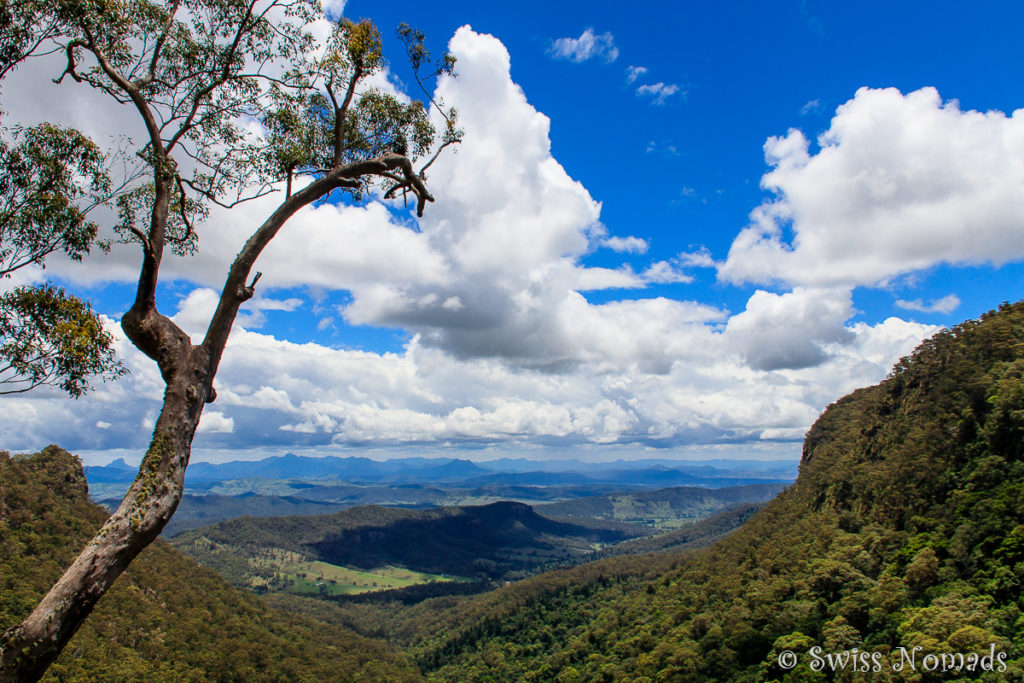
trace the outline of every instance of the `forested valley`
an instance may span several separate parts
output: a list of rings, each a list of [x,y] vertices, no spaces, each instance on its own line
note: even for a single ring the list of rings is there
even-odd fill
[[[511,518],[524,539],[529,531],[598,543],[603,558],[519,577],[507,554],[493,554],[480,579],[501,580],[485,593],[339,600],[268,591],[263,597],[238,589],[160,540],[147,549],[110,591],[51,668],[45,680],[668,681],[1024,680],[1024,303],[1016,303],[935,335],[897,365],[886,381],[843,397],[824,412],[807,434],[797,482],[766,505],[739,506],[697,524],[619,544],[611,529],[579,529],[569,521],[545,521],[521,503],[487,506],[462,521],[495,528]],[[0,461],[0,628],[18,622],[106,516],[89,498],[81,466],[71,455],[53,446],[33,456],[4,454]],[[247,518],[185,533],[182,538],[228,545],[241,537],[301,554],[313,547],[341,563],[344,532],[327,544],[312,526],[284,530]],[[403,545],[415,544],[420,523],[437,530],[465,513],[359,509],[310,519],[349,519],[358,514],[405,519]],[[815,667],[814,650],[878,654],[864,666]],[[981,666],[925,670],[923,657],[977,652]],[[915,667],[900,667],[900,649],[918,653]],[[487,538],[466,551],[480,559]],[[440,574],[456,566],[423,566]],[[786,652],[796,657],[794,667],[784,667]],[[232,524],[247,531],[229,538]],[[366,567],[394,559],[377,557]]]

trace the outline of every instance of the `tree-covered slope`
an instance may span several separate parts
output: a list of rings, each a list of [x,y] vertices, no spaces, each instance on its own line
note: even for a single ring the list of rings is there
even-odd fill
[[[938,334],[897,365],[889,379],[876,386],[855,392],[829,407],[807,434],[798,481],[734,533],[708,549],[683,557],[650,556],[649,564],[620,558],[531,579],[423,621],[414,650],[432,680],[519,681],[690,681],[945,680],[961,678],[1024,681],[1024,304],[1018,303]],[[871,652],[867,667],[813,670],[815,645],[825,653]],[[794,652],[798,665],[790,670],[778,665],[780,653]],[[990,655],[969,667],[971,652]],[[914,656],[913,666],[902,658],[904,651]],[[927,653],[948,659],[924,660]],[[951,662],[944,673],[936,662]]]
[[[533,506],[538,513],[547,517],[568,519],[585,518],[603,519],[662,528],[671,528],[703,518],[738,504],[764,502],[774,497],[785,488],[785,484],[749,484],[719,488],[708,488],[688,486],[586,497],[565,501]]]
[[[350,631],[268,609],[255,598],[239,591],[160,540],[145,550],[105,596],[43,680],[80,681],[344,681],[420,680],[412,663],[382,643],[358,636]],[[59,448],[50,447],[33,456],[0,454],[0,630],[12,626],[26,615],[105,518],[105,512],[90,500],[79,460]]]
[[[529,505],[504,501],[488,505],[414,510],[376,506],[362,506],[327,515],[271,518],[245,517],[179,533],[171,543],[240,586],[250,585],[251,559],[272,550],[292,551],[309,559],[366,570],[391,565],[424,572],[490,579],[510,578],[547,563],[568,560],[590,553],[594,546],[618,542],[641,534],[615,529],[602,529],[556,521],[536,514]]]
[[[208,495],[196,495],[184,494],[175,514],[165,527],[162,533],[165,538],[171,537],[185,529],[195,528],[242,516],[266,516],[313,515],[335,512],[344,505],[309,500],[291,496],[271,496],[248,494],[238,496]],[[113,507],[120,503],[120,499],[109,499],[100,502],[109,507]]]
[[[628,540],[596,552],[594,559],[607,557],[658,552],[669,553],[708,546],[719,540],[744,524],[767,503],[741,503],[707,517],[670,531],[646,537]]]

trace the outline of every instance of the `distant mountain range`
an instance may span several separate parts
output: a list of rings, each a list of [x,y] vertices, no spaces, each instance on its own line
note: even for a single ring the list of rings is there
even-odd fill
[[[640,491],[652,492],[671,487],[724,490],[739,486],[758,485],[765,487],[763,494],[742,494],[733,502],[766,500],[795,478],[795,464],[787,461],[714,461],[714,465],[661,460],[624,461],[588,463],[577,460],[541,461],[509,458],[478,463],[467,459],[405,458],[380,461],[364,457],[300,456],[291,453],[253,461],[236,461],[218,464],[199,462],[191,464],[186,473],[186,493],[177,512],[164,531],[166,538],[184,530],[245,515],[260,517],[321,514],[366,504],[411,508],[484,505],[500,501],[516,501],[531,504],[588,499],[593,506],[594,496],[621,496]],[[138,470],[120,458],[105,466],[84,468],[93,498],[110,508],[115,507]],[[682,516],[676,510],[660,516],[670,520],[703,516],[722,507],[717,499],[705,508]],[[615,520],[613,516],[558,510],[548,514]]]
[[[235,461],[219,464],[197,462],[190,465],[187,471],[189,485],[248,478],[285,479],[343,479],[357,482],[408,481],[449,481],[487,474],[491,471],[480,467],[468,460],[441,460],[420,458],[380,461],[359,457],[344,457],[330,456],[320,457],[298,456],[290,453],[254,461]],[[122,457],[105,466],[85,468],[90,483],[131,482],[139,469],[128,464]]]
[[[738,504],[762,503],[772,499],[785,488],[780,484],[755,484],[722,488],[678,487],[610,495],[582,497],[567,501],[536,505],[535,510],[543,516],[570,520],[579,518],[608,520],[660,528],[669,528],[701,518]]]
[[[503,459],[476,463],[466,459],[404,458],[379,461],[363,457],[320,457],[300,456],[291,453],[253,461],[235,461],[218,464],[199,462],[191,464],[187,471],[186,486],[197,491],[209,488],[211,483],[242,479],[337,480],[359,484],[449,484],[458,483],[463,487],[506,485],[550,486],[609,484],[656,488],[685,485],[717,488],[744,484],[790,482],[796,477],[796,461],[715,460],[711,463],[687,464],[665,460],[620,461],[600,463],[587,463],[577,460],[539,461],[523,459]],[[137,469],[120,458],[105,466],[86,467],[86,476],[91,484],[126,484],[134,479]]]
[[[324,482],[313,484],[292,480],[236,480],[222,483],[201,494],[188,493],[184,495],[177,511],[164,530],[163,536],[170,537],[184,530],[243,516],[261,517],[326,514],[361,505],[382,505],[391,507],[418,508],[484,505],[501,501],[525,502],[536,506],[541,514],[552,517],[607,521],[613,527],[620,522],[640,526],[650,533],[657,529],[673,528],[681,523],[694,520],[740,502],[755,502],[768,500],[784,488],[784,484],[754,484],[736,487],[672,487],[661,489],[630,490],[620,486],[496,486],[469,488],[447,488],[410,484],[355,485]],[[117,495],[99,500],[111,510],[121,501]]]

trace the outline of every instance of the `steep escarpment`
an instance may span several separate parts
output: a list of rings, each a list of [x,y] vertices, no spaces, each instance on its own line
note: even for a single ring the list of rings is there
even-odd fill
[[[1024,681],[1024,413],[1024,304],[1017,303],[938,334],[897,365],[890,377],[876,386],[854,392],[828,408],[807,435],[798,481],[730,536],[704,551],[643,563],[623,558],[529,580],[441,615],[420,632],[413,650],[433,680],[672,680],[846,680],[865,673],[877,680],[942,680],[959,677]],[[853,653],[855,649],[869,658],[826,662],[812,653]]]

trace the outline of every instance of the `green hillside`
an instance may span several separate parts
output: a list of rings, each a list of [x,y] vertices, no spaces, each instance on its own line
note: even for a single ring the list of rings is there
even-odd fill
[[[179,533],[171,543],[241,587],[289,588],[287,582],[262,582],[260,578],[279,570],[280,561],[270,568],[267,562],[292,553],[294,561],[326,563],[340,570],[346,568],[379,573],[380,568],[399,567],[421,573],[483,579],[509,579],[550,562],[562,562],[586,555],[600,547],[640,535],[617,529],[596,528],[556,521],[538,515],[527,504],[506,502],[480,506],[412,510],[366,505],[323,516],[264,518],[245,517]],[[375,580],[380,589],[399,587]],[[346,592],[338,582],[330,594]],[[443,578],[438,576],[423,578],[427,581]],[[338,580],[351,583],[347,576]]]
[[[77,681],[408,681],[421,680],[410,660],[377,641],[369,640],[344,629],[271,610],[252,596],[232,588],[213,572],[203,568],[160,540],[148,547],[115,584],[51,668],[44,680]],[[65,566],[107,516],[103,509],[89,501],[86,482],[78,459],[57,447],[29,456],[0,453],[0,629],[7,629],[27,614]]]
[[[764,507],[766,503],[741,503],[699,520],[660,534],[629,540],[601,550],[595,553],[595,558],[648,553],[668,553],[711,545],[744,524],[757,512]]]
[[[686,525],[737,504],[769,501],[786,487],[782,484],[751,484],[719,488],[685,487],[673,487],[655,490],[586,497],[560,502],[533,506],[538,513],[548,517],[569,519],[584,518],[600,519],[642,525],[658,529],[671,529]]]
[[[398,645],[407,646],[421,634],[450,628],[444,617],[437,617],[464,601],[463,595],[471,595],[487,588],[490,582],[482,581],[473,583],[421,584],[414,588],[368,592],[338,600],[313,599],[290,593],[269,593],[264,600],[278,608],[311,616],[352,629],[365,636],[388,639]],[[741,525],[764,504],[743,504],[676,530],[657,535],[625,541],[586,555],[591,562],[579,571],[584,574],[625,576],[639,572],[654,573],[678,562],[678,553],[689,549],[706,547]],[[521,603],[519,598],[509,598],[517,588],[492,593],[475,604],[474,609],[481,619],[494,622]],[[579,572],[560,570],[543,574],[540,578],[511,585],[523,586],[526,595],[533,595],[537,585],[550,585],[551,581],[577,581],[586,588]],[[625,555],[613,561],[593,562],[598,559]]]
[[[532,578],[431,617],[422,613],[413,649],[431,681],[671,681],[1024,680],[1024,361],[1024,304],[1016,304],[944,332],[925,342],[880,385],[857,391],[830,406],[808,433],[798,481],[734,533],[712,547],[686,556],[653,555],[618,558]],[[816,646],[826,653],[868,653],[875,657],[832,665],[808,652]],[[796,669],[780,667],[778,656],[788,650],[798,657]]]
[[[175,514],[162,531],[162,535],[166,538],[172,537],[182,530],[213,524],[223,520],[247,515],[260,516],[313,515],[335,512],[345,506],[339,504],[308,500],[291,496],[266,496],[253,494],[237,496],[225,496],[216,494],[202,495],[184,494]],[[98,501],[112,510],[121,502],[119,498]]]

